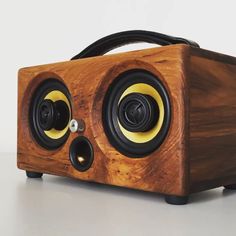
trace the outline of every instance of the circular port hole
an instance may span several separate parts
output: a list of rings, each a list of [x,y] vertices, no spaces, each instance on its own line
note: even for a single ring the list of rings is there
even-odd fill
[[[92,145],[88,139],[82,136],[80,136],[73,140],[70,146],[70,160],[74,168],[78,169],[77,170],[82,172],[88,170],[91,166],[93,162],[94,156],[93,148]]]

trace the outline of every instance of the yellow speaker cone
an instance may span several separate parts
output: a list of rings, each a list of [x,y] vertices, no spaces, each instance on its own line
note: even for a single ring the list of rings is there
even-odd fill
[[[71,118],[71,109],[69,100],[67,98],[61,91],[57,90],[53,90],[44,97],[44,101],[46,99],[52,100],[51,101],[55,102],[60,100],[65,102],[66,103],[68,107],[70,112],[70,116],[69,120],[70,122]],[[67,131],[69,126],[69,122],[68,123],[68,125],[62,130],[57,130],[53,128],[53,129],[46,131],[44,131],[45,134],[52,139],[58,139],[62,137],[66,134]]]
[[[133,85],[132,85],[125,90],[120,98],[119,103],[122,99],[122,98],[131,93],[139,93],[143,94],[148,95],[154,98],[158,105],[159,109],[159,118],[156,124],[151,130],[144,132],[131,132],[127,130],[118,122],[121,131],[126,138],[131,141],[137,143],[145,143],[153,139],[159,132],[163,124],[165,111],[164,109],[164,105],[161,97],[159,93],[155,88],[148,84],[144,83],[138,83]]]

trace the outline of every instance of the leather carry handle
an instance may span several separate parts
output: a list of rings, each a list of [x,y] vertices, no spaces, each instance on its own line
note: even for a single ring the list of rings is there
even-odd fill
[[[178,37],[175,37],[155,32],[149,31],[137,30],[134,30],[130,31],[126,31],[113,34],[109,35],[98,40],[93,43],[86,48],[81,52],[72,58],[71,60],[96,56],[100,56],[116,48],[129,44],[141,42],[152,43],[157,44],[162,46],[174,44],[185,44],[196,47],[200,47],[199,46],[196,42],[182,38]]]

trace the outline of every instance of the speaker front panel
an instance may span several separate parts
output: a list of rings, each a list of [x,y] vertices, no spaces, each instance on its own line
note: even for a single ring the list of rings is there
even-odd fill
[[[74,61],[22,69],[19,74],[18,127],[18,167],[23,169],[52,174],[68,176],[80,179],[144,190],[179,195],[186,194],[184,173],[185,165],[185,146],[184,142],[185,130],[185,112],[183,88],[185,83],[182,70],[175,70],[181,67],[182,46],[165,47],[166,53],[158,55],[159,49],[153,49]],[[74,133],[70,132],[68,128],[71,118],[84,124],[83,129]]]

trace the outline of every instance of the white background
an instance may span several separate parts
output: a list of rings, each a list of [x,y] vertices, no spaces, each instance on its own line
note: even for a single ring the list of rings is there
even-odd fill
[[[0,0],[0,93],[0,152],[15,152],[16,150],[17,86],[17,70],[22,67],[33,65],[50,63],[67,60],[80,51],[89,44],[101,37],[120,31],[135,29],[151,30],[177,36],[185,37],[197,41],[204,48],[236,56],[236,35],[235,28],[236,16],[235,12],[236,6],[236,1],[204,0],[193,1],[187,0],[168,0],[164,1],[154,0],[78,0],[42,0],[38,1],[28,0]],[[129,49],[135,49],[141,46],[129,47]],[[127,50],[126,46],[123,50]]]
[[[0,161],[0,184],[1,188],[0,201],[0,235],[9,236],[74,236],[86,235],[119,236],[151,236],[155,235],[164,236],[212,236],[236,236],[236,210],[235,191],[224,190],[220,188],[191,195],[189,204],[182,206],[176,206],[165,204],[163,196],[103,185],[88,183],[71,179],[44,174],[42,179],[27,179],[24,172],[16,169],[16,156],[17,106],[17,70],[22,67],[68,60],[88,45],[98,39],[109,34],[125,30],[139,29],[156,31],[176,36],[185,37],[196,41],[204,48],[231,55],[236,57],[236,34],[235,30],[236,14],[236,1],[202,0],[195,1],[187,0],[84,0],[0,0]],[[142,44],[133,46],[125,47],[121,50],[135,49],[148,46]]]

